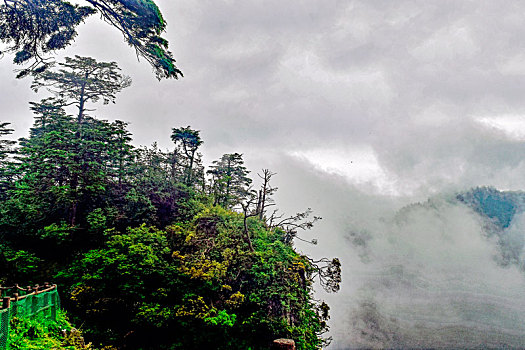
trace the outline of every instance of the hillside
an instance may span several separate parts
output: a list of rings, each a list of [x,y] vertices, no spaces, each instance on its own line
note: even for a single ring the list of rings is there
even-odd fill
[[[313,298],[313,283],[317,282],[328,291],[338,291],[341,269],[338,258],[313,260],[296,252],[293,247],[294,239],[305,229],[310,229],[319,218],[311,215],[311,209],[288,217],[268,208],[275,206],[272,196],[276,190],[271,184],[272,171],[262,170],[260,188],[254,189],[241,153],[225,154],[205,170],[198,147],[203,144],[198,131],[189,127],[173,128],[173,149],[161,151],[157,146],[137,148],[132,145],[126,123],[105,121],[86,116],[80,121],[43,101],[35,107],[35,123],[28,139],[21,139],[17,145],[5,139],[1,142],[0,195],[0,284],[32,284],[51,279],[59,285],[63,305],[76,325],[81,323],[86,339],[97,347],[110,346],[131,349],[265,349],[276,338],[292,338],[300,349],[317,349],[327,340],[322,337],[328,328],[329,306]],[[8,123],[2,123],[0,135],[9,135]]]

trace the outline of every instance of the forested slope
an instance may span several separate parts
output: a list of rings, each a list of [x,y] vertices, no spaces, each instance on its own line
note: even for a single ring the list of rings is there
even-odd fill
[[[293,338],[300,349],[316,349],[323,343],[322,334],[327,330],[328,306],[312,297],[312,284],[316,280],[329,291],[338,291],[340,279],[340,265],[337,259],[313,260],[296,252],[293,243],[301,229],[308,229],[320,218],[310,216],[310,210],[286,217],[275,211],[272,196],[276,189],[269,183],[274,173],[265,169],[261,174],[261,186],[254,189],[241,153],[227,153],[205,170],[199,148],[203,142],[198,131],[188,127],[172,128],[173,148],[161,151],[154,143],[151,147],[133,147],[126,122],[111,122],[88,115],[86,105],[99,100],[114,99],[117,92],[130,84],[118,71],[118,67],[78,56],[66,61],[61,71],[49,71],[35,79],[34,87],[53,86],[56,90],[53,96],[31,105],[35,120],[28,137],[16,143],[9,141],[10,128],[8,122],[0,125],[0,283],[30,284],[50,280],[59,284],[63,305],[77,325],[81,324],[87,339],[96,345],[148,349],[264,349],[277,337]],[[89,67],[112,73],[83,79]],[[66,104],[78,105],[74,116],[65,111]]]

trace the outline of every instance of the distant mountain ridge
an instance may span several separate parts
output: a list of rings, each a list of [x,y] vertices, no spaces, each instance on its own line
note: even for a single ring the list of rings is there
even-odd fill
[[[454,205],[466,206],[477,214],[483,222],[481,227],[484,236],[496,240],[498,252],[495,258],[501,266],[517,265],[525,274],[525,191],[501,191],[493,187],[478,187],[454,195],[441,197],[439,196],[430,198],[424,203],[414,203],[401,208],[396,215],[399,220],[416,208],[425,208],[439,211],[440,203],[448,203]]]
[[[458,194],[456,199],[470,207],[479,214],[490,219],[501,229],[505,229],[509,227],[515,215],[525,211],[525,191],[500,191],[492,187],[478,187],[468,191]]]
[[[525,191],[500,191],[492,187],[479,187],[460,194],[459,193],[456,197],[459,202],[464,204],[471,208],[483,218],[487,220],[487,224],[483,229],[489,237],[497,237],[498,246],[500,255],[497,260],[503,266],[516,265],[525,273],[525,234],[523,218],[520,219],[516,218],[525,212]]]

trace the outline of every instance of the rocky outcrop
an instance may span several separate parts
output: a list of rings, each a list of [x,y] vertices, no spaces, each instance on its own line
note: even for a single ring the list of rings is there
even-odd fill
[[[272,349],[277,350],[294,350],[296,349],[294,340],[288,339],[277,339],[273,341],[273,345]]]

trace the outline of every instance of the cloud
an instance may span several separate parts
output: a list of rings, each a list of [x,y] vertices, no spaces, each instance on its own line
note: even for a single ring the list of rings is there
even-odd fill
[[[520,145],[514,140],[486,130],[472,122],[472,117],[480,115],[491,117],[511,112],[519,115],[525,108],[521,97],[524,78],[517,67],[524,48],[520,23],[523,16],[516,2],[497,7],[491,2],[432,2],[423,4],[405,0],[387,4],[383,1],[356,1],[346,4],[328,3],[321,7],[316,2],[306,2],[299,6],[270,3],[264,6],[235,2],[228,2],[182,5],[194,26],[190,33],[194,47],[185,47],[194,57],[187,63],[192,80],[194,71],[199,74],[188,96],[204,98],[205,102],[184,102],[180,107],[203,125],[219,125],[209,136],[210,149],[217,143],[224,147],[258,149],[262,151],[285,149],[290,152],[306,149],[331,149],[342,159],[349,157],[364,144],[372,147],[381,168],[398,187],[406,191],[437,191],[452,184],[457,187],[479,184],[507,185],[511,181],[523,182],[518,178],[506,181],[502,177],[516,176],[523,167],[517,159],[524,157]],[[203,103],[207,108],[196,113],[193,107]]]
[[[337,341],[340,348],[356,347],[419,347],[499,347],[503,346],[520,347],[524,342],[523,313],[525,309],[525,299],[520,292],[525,285],[525,275],[515,266],[501,267],[495,258],[499,252],[496,243],[484,233],[482,220],[466,208],[438,198],[421,205],[417,205],[406,208],[389,220],[384,220],[384,226],[379,230],[356,227],[357,232],[348,232],[349,249],[361,249],[364,243],[367,251],[360,264],[355,264],[352,283],[359,285],[348,314],[344,314],[342,322],[347,324],[346,335]],[[365,230],[367,240],[356,240]]]
[[[156,81],[147,62],[137,62],[132,50],[125,45],[119,33],[94,18],[82,26],[76,44],[60,55],[90,55],[105,61],[117,60],[124,73],[132,75],[134,85],[117,96],[117,105],[98,107],[97,117],[129,121],[136,145],[158,142],[162,148],[171,148],[170,128],[189,125],[201,131],[207,163],[226,153],[241,152],[250,169],[270,168],[277,173],[278,202],[285,212],[293,213],[310,206],[324,219],[310,235],[319,237],[319,246],[310,254],[342,257],[344,276],[341,294],[328,297],[333,307],[333,335],[337,346],[395,344],[418,346],[420,339],[428,339],[429,346],[459,338],[476,345],[495,331],[513,344],[521,340],[523,301],[517,290],[523,290],[523,276],[511,268],[503,269],[493,262],[494,243],[483,236],[478,219],[464,208],[438,201],[435,208],[417,207],[408,212],[404,221],[392,215],[402,206],[441,192],[449,193],[478,185],[493,185],[507,190],[525,187],[525,147],[504,116],[511,116],[518,121],[524,114],[525,5],[519,1],[388,1],[379,0],[279,2],[158,0],[168,24],[168,40],[185,77],[178,81]],[[19,137],[25,135],[32,121],[26,102],[38,98],[30,92],[28,80],[15,82],[8,56],[0,64],[2,119],[14,122]],[[347,330],[365,330],[368,335],[349,336]],[[509,242],[519,241],[516,231],[509,232]],[[376,333],[366,331],[366,327],[378,328]]]
[[[307,150],[329,149],[343,160],[364,148],[372,148],[381,169],[400,191],[413,192],[437,191],[452,184],[458,187],[474,184],[522,185],[521,178],[517,177],[523,166],[516,160],[524,155],[515,139],[501,134],[497,136],[472,122],[472,117],[494,118],[503,115],[524,115],[525,109],[522,94],[525,78],[519,61],[525,54],[522,4],[515,2],[496,5],[490,1],[446,1],[421,3],[406,0],[389,3],[378,1],[327,2],[305,1],[300,6],[273,1],[263,4],[234,1],[200,2],[183,1],[175,3],[160,0],[159,4],[168,22],[168,37],[185,77],[179,81],[156,82],[146,62],[138,62],[117,32],[94,18],[82,26],[76,44],[62,55],[88,54],[104,60],[117,60],[125,72],[133,77],[134,85],[118,96],[117,105],[100,107],[97,113],[100,117],[130,121],[136,144],[149,144],[156,140],[164,148],[171,147],[169,129],[189,125],[202,131],[205,143],[202,150],[214,159],[227,152],[286,153]],[[3,96],[10,96],[3,105],[13,117],[29,126],[31,115],[21,108],[31,96],[27,91],[8,89]],[[9,62],[2,60],[3,75],[9,80]],[[501,168],[509,174],[501,176]]]
[[[363,191],[366,185],[353,185],[343,176],[334,173],[330,174],[297,157],[293,156],[271,164],[277,175],[272,179],[279,188],[276,198],[278,207],[290,214],[304,209],[301,204],[310,206],[323,219],[310,231],[300,233],[303,239],[318,239],[319,245],[312,246],[297,241],[297,248],[313,257],[340,257],[343,268],[343,280],[340,292],[326,295],[318,286],[317,297],[326,300],[331,307],[331,335],[334,339],[331,349],[362,348],[382,348],[521,347],[525,343],[524,330],[525,300],[522,291],[525,286],[525,275],[515,260],[520,260],[523,253],[523,217],[519,215],[500,240],[486,231],[486,222],[469,208],[452,200],[455,193],[441,194],[415,204],[414,197],[401,195],[389,196],[373,191]]]

